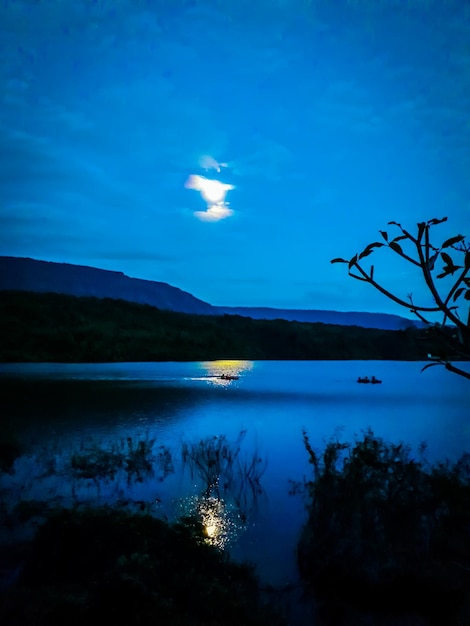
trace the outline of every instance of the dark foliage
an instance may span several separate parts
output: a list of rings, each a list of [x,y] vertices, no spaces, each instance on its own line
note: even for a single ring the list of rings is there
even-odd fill
[[[83,512],[62,510],[53,514],[39,530],[18,582],[4,597],[0,615],[3,626],[34,624],[38,626],[123,624],[187,626],[244,625],[274,625],[284,623],[261,603],[257,580],[248,566],[235,564],[222,554],[202,541],[201,530],[195,522],[171,526],[148,515],[134,515],[109,509],[90,509]]]
[[[212,316],[192,315],[160,310],[153,307],[116,300],[11,291],[0,293],[0,362],[94,362],[237,359],[371,359],[423,360],[429,352],[438,353],[443,340],[413,328],[400,331],[394,331],[273,320],[256,320],[239,316]]]
[[[24,453],[23,447],[16,438],[12,431],[12,428],[7,419],[2,421],[0,428],[0,474],[4,472],[8,473],[12,472],[15,460]]]
[[[330,441],[320,455],[313,449],[305,432],[304,440],[313,468],[313,479],[307,483],[309,517],[299,545],[299,565],[304,578],[312,584],[316,594],[325,601],[326,613],[335,605],[347,605],[365,611],[388,613],[413,613],[423,615],[431,624],[446,625],[470,623],[468,608],[470,597],[470,455],[466,454],[455,464],[430,465],[424,459],[422,446],[418,459],[412,457],[408,448],[402,444],[387,444],[368,430],[361,439],[351,445],[336,440]]]

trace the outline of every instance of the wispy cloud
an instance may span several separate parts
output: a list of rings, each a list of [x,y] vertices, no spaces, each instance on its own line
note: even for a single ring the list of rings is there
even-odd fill
[[[194,213],[197,218],[202,221],[211,222],[216,222],[227,218],[233,215],[234,211],[230,209],[225,205],[213,205],[208,207],[207,211],[197,211]]]

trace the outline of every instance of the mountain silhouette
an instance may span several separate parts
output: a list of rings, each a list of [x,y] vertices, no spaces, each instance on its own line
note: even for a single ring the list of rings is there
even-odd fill
[[[121,272],[100,269],[92,267],[63,263],[52,262],[19,257],[0,256],[0,290],[12,290],[60,293],[77,296],[90,296],[100,298],[114,298],[142,304],[147,304],[161,309],[194,314],[217,315],[238,315],[255,319],[280,319],[303,322],[333,324],[390,330],[399,330],[421,325],[413,320],[390,314],[363,312],[344,312],[325,310],[310,310],[280,309],[264,307],[232,307],[214,306],[201,300],[189,293],[166,283],[129,277]]]

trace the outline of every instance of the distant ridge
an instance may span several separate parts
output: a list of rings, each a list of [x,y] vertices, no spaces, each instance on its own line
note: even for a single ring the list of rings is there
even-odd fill
[[[344,312],[325,310],[308,310],[238,307],[217,307],[219,313],[244,316],[256,319],[264,319],[268,320],[281,319],[289,321],[294,321],[314,323],[321,323],[352,326],[354,325],[369,328],[374,328],[386,330],[403,330],[410,327],[418,327],[421,325],[414,321],[397,315],[381,313],[355,312]]]
[[[85,266],[36,260],[26,258],[2,256],[0,260],[0,290],[13,290],[60,293],[77,296],[90,296],[105,298],[121,299],[142,304],[148,304],[162,309],[199,314],[213,314],[213,307],[182,290],[164,283],[127,277],[124,273]]]
[[[419,325],[412,320],[395,315],[378,313],[356,312],[343,312],[323,310],[305,310],[246,307],[231,307],[213,306],[176,287],[166,283],[127,277],[125,273],[72,264],[52,262],[19,257],[0,256],[0,290],[11,290],[61,293],[70,295],[120,299],[142,304],[147,304],[161,309],[193,314],[218,315],[237,315],[259,319],[280,319],[303,322],[333,324],[390,330],[400,330]]]

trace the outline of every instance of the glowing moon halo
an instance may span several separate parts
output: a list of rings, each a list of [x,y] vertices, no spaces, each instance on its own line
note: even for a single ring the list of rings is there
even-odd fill
[[[194,212],[197,218],[207,221],[218,221],[232,215],[233,211],[229,209],[225,199],[227,191],[235,189],[234,185],[226,184],[214,179],[208,179],[199,175],[190,175],[185,184],[185,188],[195,190],[200,192],[202,197],[206,202],[208,206],[207,211],[200,211]]]

